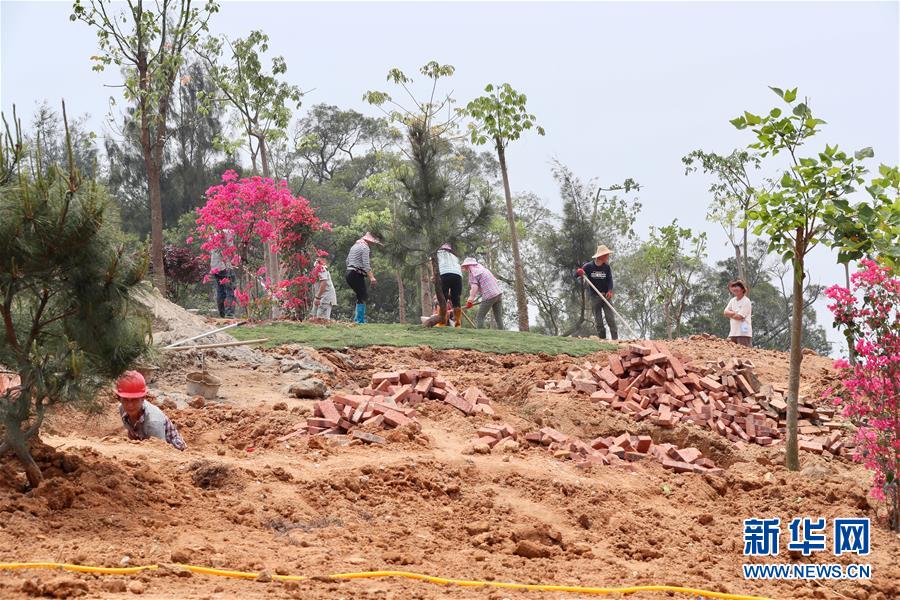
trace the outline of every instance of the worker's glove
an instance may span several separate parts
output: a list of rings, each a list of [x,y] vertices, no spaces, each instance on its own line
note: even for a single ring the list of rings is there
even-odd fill
[[[576,274],[580,277],[583,277],[585,274],[585,272],[583,268],[580,268],[576,270]]]
[[[471,309],[473,306],[473,302],[470,300],[466,302],[466,307],[467,309]]]

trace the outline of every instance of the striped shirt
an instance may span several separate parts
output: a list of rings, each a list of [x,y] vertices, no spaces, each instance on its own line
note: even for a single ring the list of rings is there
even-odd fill
[[[457,257],[449,251],[443,250],[438,250],[437,257],[440,275],[451,274],[462,275],[461,270],[460,263]]]
[[[502,292],[496,279],[488,269],[479,264],[469,267],[470,296],[474,296],[479,289],[481,295],[482,301],[488,300],[500,295]]]
[[[158,407],[145,400],[143,404],[142,412],[136,423],[132,424],[124,409],[120,404],[119,409],[122,421],[126,428],[130,439],[139,440],[144,440],[150,437],[156,437],[165,441],[177,449],[182,451],[186,449],[186,445],[173,423]]]
[[[370,254],[370,250],[368,244],[361,240],[357,240],[351,248],[346,261],[348,270],[355,269],[367,273],[371,271]]]

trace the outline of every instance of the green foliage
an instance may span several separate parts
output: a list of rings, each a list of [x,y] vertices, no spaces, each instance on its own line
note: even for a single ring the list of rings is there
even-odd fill
[[[691,296],[696,277],[700,274],[706,254],[706,233],[702,232],[695,235],[691,229],[678,226],[676,219],[669,225],[658,228],[651,227],[649,237],[643,248],[643,258],[648,268],[657,302],[662,305],[668,338],[681,334],[682,316]]]
[[[370,324],[360,327],[339,323],[326,326],[294,323],[272,323],[274,324],[243,327],[233,330],[239,339],[268,338],[271,346],[293,343],[300,343],[317,348],[335,348],[378,346],[411,347],[426,345],[436,350],[451,349],[467,349],[504,354],[519,353],[584,356],[597,352],[615,349],[614,345],[601,343],[594,340],[555,337],[525,332],[515,332],[492,330],[478,330],[467,327],[459,328],[426,328],[420,325]]]
[[[481,145],[490,141],[500,147],[505,147],[509,141],[518,140],[522,133],[533,128],[540,135],[545,135],[545,130],[536,123],[536,117],[527,111],[525,94],[518,92],[507,83],[499,85],[488,84],[485,88],[486,95],[477,98],[469,102],[464,112],[474,120],[469,127],[472,144]]]
[[[99,386],[116,376],[145,351],[149,325],[133,311],[131,300],[149,265],[146,252],[135,255],[117,241],[118,237],[109,215],[109,202],[105,189],[91,181],[83,182],[73,163],[69,146],[69,170],[18,170],[17,178],[0,187],[0,312],[4,328],[0,340],[0,364],[15,371],[21,379],[21,387],[0,396],[0,417],[5,427],[5,440],[0,447],[0,454],[11,448],[25,465],[30,484],[37,485],[42,477],[28,450],[28,440],[38,432],[46,410],[59,404],[89,404]]]
[[[268,50],[269,36],[255,29],[244,39],[238,38],[232,42],[225,37],[208,39],[201,52],[208,64],[211,77],[215,84],[214,92],[206,95],[205,100],[210,103],[227,102],[238,115],[248,139],[256,138],[264,148],[265,142],[285,136],[291,117],[291,107],[299,108],[303,94],[298,86],[288,84],[282,79],[288,68],[282,56],[273,57],[268,72],[264,66],[262,57]],[[220,140],[223,148],[227,153],[234,152],[241,142]],[[229,64],[222,64],[226,44]],[[267,174],[269,168],[264,159],[263,172]],[[255,162],[256,151],[251,145],[250,150]]]

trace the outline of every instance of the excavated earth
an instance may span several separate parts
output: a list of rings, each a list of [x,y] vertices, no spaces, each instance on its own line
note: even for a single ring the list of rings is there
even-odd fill
[[[783,446],[762,447],[737,444],[689,424],[667,431],[591,403],[584,393],[551,394],[535,388],[539,381],[563,378],[570,364],[605,361],[602,353],[581,359],[535,355],[493,355],[470,351],[434,351],[428,348],[375,348],[314,352],[288,346],[257,354],[251,362],[232,355],[206,356],[207,367],[223,381],[219,400],[194,409],[186,403],[185,378],[197,357],[175,354],[151,387],[171,408],[167,410],[189,446],[181,453],[158,441],[127,441],[111,397],[99,414],[59,412],[46,424],[36,453],[46,480],[37,490],[25,491],[24,475],[11,457],[0,463],[0,561],[52,561],[107,566],[184,563],[257,572],[321,576],[305,583],[227,579],[167,568],[134,576],[106,576],[45,570],[0,572],[0,597],[173,598],[580,598],[578,594],[450,587],[396,579],[338,581],[320,577],[332,573],[392,569],[465,579],[611,587],[664,584],[781,598],[888,599],[900,596],[900,540],[880,523],[883,516],[866,495],[871,474],[850,460],[803,453],[801,473],[783,468]],[[727,470],[724,476],[673,473],[651,459],[620,466],[582,468],[537,446],[508,453],[467,454],[477,428],[494,421],[486,415],[467,417],[448,405],[428,401],[419,408],[422,432],[393,431],[385,445],[345,444],[304,436],[278,441],[312,414],[312,401],[287,397],[286,388],[299,378],[297,370],[284,373],[282,363],[300,359],[326,366],[318,375],[331,391],[367,384],[373,373],[398,368],[434,367],[459,389],[476,384],[490,397],[497,417],[523,433],[546,425],[587,440],[600,435],[649,434],[657,441],[696,446]],[[745,581],[742,576],[743,518],[779,516],[784,524],[795,516],[872,518],[872,554],[837,558],[826,552],[806,558],[782,555],[768,562],[869,562],[873,572],[871,581],[814,583]],[[778,385],[787,384],[787,357],[784,353],[744,349],[720,340],[703,338],[670,342],[670,348],[700,363],[732,356],[752,359],[762,380]],[[816,398],[833,378],[829,358],[804,356],[802,392]],[[635,598],[672,598],[672,594],[643,592]]]

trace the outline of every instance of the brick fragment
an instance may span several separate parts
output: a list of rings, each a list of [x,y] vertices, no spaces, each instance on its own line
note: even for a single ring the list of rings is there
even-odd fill
[[[385,444],[386,440],[384,437],[364,431],[356,430],[349,435],[353,438],[358,439],[369,443],[380,444]]]
[[[647,453],[653,444],[651,436],[638,436],[637,441],[635,448],[636,452]]]

